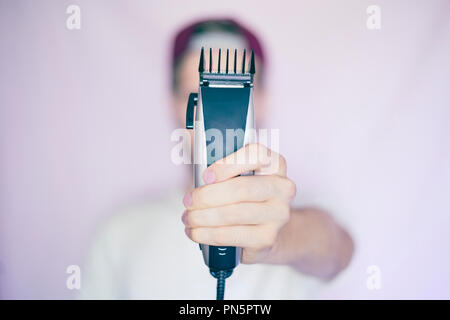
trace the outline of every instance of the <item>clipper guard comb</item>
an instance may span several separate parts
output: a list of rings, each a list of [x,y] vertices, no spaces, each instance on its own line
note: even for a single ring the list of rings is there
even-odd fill
[[[209,48],[209,62],[205,67],[205,51],[202,47],[200,55],[199,68],[199,88],[198,93],[191,93],[188,100],[186,119],[186,128],[194,130],[193,170],[194,186],[198,187],[205,184],[202,178],[203,171],[215,161],[228,155],[249,143],[256,142],[254,116],[253,93],[253,80],[255,72],[255,59],[253,50],[251,51],[250,60],[247,68],[246,57],[246,49],[242,51],[241,59],[238,58],[238,49],[231,51],[226,48],[226,54],[220,48],[217,52],[217,63],[213,67],[213,49]],[[242,249],[228,246],[222,247],[200,244],[205,264],[209,267],[211,273],[214,277],[220,271],[226,271],[228,277],[241,260]],[[216,150],[213,157],[208,147],[212,141],[208,133],[211,129],[222,133],[223,141],[223,150]],[[227,136],[227,131],[233,130],[243,134],[235,136]],[[242,65],[238,67],[238,60],[241,60]],[[222,59],[222,51],[225,55]]]

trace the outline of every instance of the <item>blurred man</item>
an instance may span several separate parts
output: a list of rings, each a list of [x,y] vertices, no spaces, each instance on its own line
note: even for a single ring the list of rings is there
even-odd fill
[[[254,163],[252,167],[218,161],[210,166],[202,175],[206,185],[200,188],[177,192],[162,201],[130,208],[112,218],[100,231],[92,248],[85,271],[81,298],[116,298],[181,299],[214,298],[216,281],[210,276],[197,247],[189,239],[198,243],[222,246],[235,246],[243,248],[242,265],[236,268],[232,277],[227,280],[226,299],[295,299],[311,297],[314,279],[331,280],[349,264],[353,251],[353,242],[349,235],[329,214],[318,209],[306,208],[291,208],[290,203],[296,195],[296,184],[286,176],[288,163],[282,156],[261,145],[253,144],[236,151],[254,155],[270,152],[270,160],[278,164],[275,170],[269,170],[260,163]],[[186,100],[189,93],[197,91],[198,79],[197,70],[199,53],[201,46],[217,48],[245,48],[254,50],[258,67],[255,90],[255,104],[257,112],[257,122],[261,122],[264,115],[264,71],[265,57],[260,42],[249,30],[232,20],[212,20],[195,23],[181,30],[176,36],[173,51],[173,95],[174,113],[181,127],[185,125]],[[237,176],[253,169],[259,176]],[[180,216],[185,228],[185,234],[180,227]]]

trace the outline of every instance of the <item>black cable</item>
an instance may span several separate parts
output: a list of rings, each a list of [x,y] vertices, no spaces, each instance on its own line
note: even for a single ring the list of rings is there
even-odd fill
[[[225,276],[225,271],[222,270],[217,273],[217,287],[216,300],[224,300],[225,282],[226,277]]]
[[[216,298],[218,300],[224,300],[225,284],[225,279],[229,277],[233,272],[233,270],[220,270],[214,271],[210,270],[211,275],[217,279],[217,283]]]

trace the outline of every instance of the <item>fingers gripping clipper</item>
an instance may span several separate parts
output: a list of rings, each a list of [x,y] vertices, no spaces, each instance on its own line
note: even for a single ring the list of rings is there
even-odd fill
[[[209,68],[205,69],[205,53],[202,47],[198,71],[200,79],[198,93],[191,93],[188,100],[186,119],[186,129],[194,129],[193,172],[195,188],[205,184],[202,178],[203,171],[215,161],[232,153],[249,143],[256,142],[254,116],[253,93],[253,80],[255,72],[254,52],[252,50],[248,68],[246,68],[246,50],[244,49],[242,55],[242,67],[238,69],[238,56],[237,49],[234,50],[234,59],[231,69],[230,49],[226,50],[225,66],[221,69],[221,48],[218,52],[217,69],[213,70],[213,64],[212,49],[209,50]],[[211,275],[218,279],[217,286],[217,299],[222,300],[224,295],[225,279],[231,275],[234,268],[241,262],[242,248],[224,246],[224,247],[200,244],[205,264],[209,267]],[[217,137],[211,138],[210,132],[219,132],[223,140],[222,148],[215,148],[211,152],[211,144]],[[236,131],[241,134],[229,134]]]

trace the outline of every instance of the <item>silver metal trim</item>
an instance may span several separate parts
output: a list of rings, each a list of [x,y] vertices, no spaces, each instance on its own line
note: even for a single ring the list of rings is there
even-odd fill
[[[201,86],[199,92],[196,110],[194,125],[194,160],[193,170],[194,184],[195,188],[199,187],[205,184],[202,178],[202,175],[207,166],[207,157],[206,140],[206,136],[204,124],[204,119],[202,101]],[[206,265],[209,266],[209,246],[201,244],[203,258]]]

